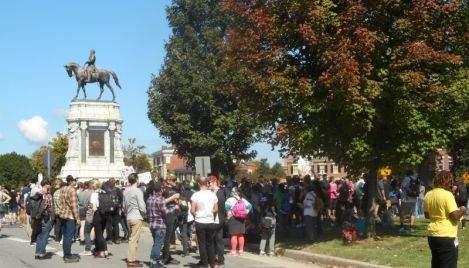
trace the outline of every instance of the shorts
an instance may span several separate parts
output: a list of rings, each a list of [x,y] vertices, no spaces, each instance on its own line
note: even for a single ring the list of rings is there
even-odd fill
[[[332,210],[336,209],[337,203],[337,199],[329,199],[329,204],[328,208]]]
[[[17,214],[18,212],[18,206],[12,206],[14,207],[10,207],[10,209],[9,213],[13,213]]]
[[[405,216],[409,215],[410,216],[414,215],[415,208],[416,206],[416,202],[403,202],[402,201],[400,210],[401,216]]]

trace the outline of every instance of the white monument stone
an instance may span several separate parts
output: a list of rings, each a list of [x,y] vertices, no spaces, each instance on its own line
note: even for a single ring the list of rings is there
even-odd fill
[[[112,177],[117,179],[121,179],[122,175],[121,171],[125,169],[121,144],[122,126],[123,122],[120,115],[119,106],[116,102],[102,101],[75,100],[70,103],[70,111],[67,119],[68,127],[68,150],[66,156],[66,163],[61,172],[60,177],[64,178],[68,175],[72,175],[82,181],[94,178],[102,180],[106,180]]]

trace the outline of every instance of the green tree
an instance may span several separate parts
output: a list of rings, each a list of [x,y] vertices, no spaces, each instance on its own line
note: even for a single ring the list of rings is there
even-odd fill
[[[153,77],[148,93],[149,97],[148,106],[149,110],[148,115],[150,119],[159,130],[161,135],[167,142],[176,146],[176,151],[179,156],[187,159],[189,165],[193,165],[196,156],[211,156],[212,173],[218,173],[231,174],[234,169],[233,159],[246,160],[255,157],[255,151],[249,151],[250,147],[256,139],[257,121],[239,108],[236,97],[229,96],[220,90],[231,78],[231,73],[227,72],[223,62],[224,54],[221,46],[226,38],[225,28],[226,24],[225,14],[221,11],[221,0],[216,1],[190,0],[174,0],[171,6],[167,8],[168,20],[173,33],[166,47],[167,54],[162,68],[158,76]]]
[[[63,166],[65,165],[66,161],[66,155],[68,148],[68,140],[67,135],[59,132],[57,132],[55,137],[50,141],[48,146],[53,154],[54,154],[55,160],[51,168],[51,174],[52,178],[54,178],[59,175]]]
[[[31,166],[30,161],[26,156],[22,155],[21,155],[14,152],[0,155],[0,184],[4,185],[8,188],[13,187],[17,187],[21,186],[25,183],[31,181],[35,176],[33,169]]]
[[[228,65],[232,66],[235,79],[224,89],[233,94],[257,117],[261,118],[268,126],[267,134],[272,144],[281,146],[286,155],[315,156],[325,156],[352,170],[359,170],[366,166],[369,171],[368,234],[374,237],[374,210],[378,167],[386,166],[397,167],[418,165],[430,151],[437,147],[444,147],[456,136],[468,136],[467,128],[455,128],[461,124],[467,126],[467,121],[447,121],[447,110],[438,104],[455,101],[447,93],[452,90],[461,95],[460,87],[452,87],[457,81],[457,75],[468,62],[468,1],[331,1],[256,1],[225,0],[225,10],[232,15],[226,48]]]
[[[124,161],[125,165],[134,167],[135,172],[140,173],[151,171],[151,165],[150,161],[145,153],[144,154],[145,146],[143,145],[138,145],[136,139],[137,138],[129,138],[123,150],[124,154]]]
[[[272,167],[270,171],[271,176],[278,178],[282,178],[286,176],[284,168],[280,163],[276,162]]]
[[[263,158],[259,160],[261,161],[256,161],[257,165],[256,174],[254,178],[253,179],[257,180],[258,177],[262,175],[262,176],[266,177],[270,177],[271,173],[271,169],[267,159],[265,158]]]
[[[32,167],[35,172],[39,173],[46,174],[47,170],[47,164],[44,160],[44,158],[47,154],[47,151],[48,147],[46,146],[41,146],[41,147],[33,152],[30,162]]]

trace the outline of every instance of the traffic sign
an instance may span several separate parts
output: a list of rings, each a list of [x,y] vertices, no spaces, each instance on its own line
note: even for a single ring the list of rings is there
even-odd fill
[[[464,181],[465,184],[469,184],[469,172],[465,172],[463,175]]]
[[[390,176],[392,172],[390,168],[388,167],[383,167],[385,168],[381,168],[379,171],[380,175],[383,176]]]
[[[198,156],[200,157],[195,157],[195,163],[196,171],[196,175],[205,176],[209,176],[207,175],[211,173],[211,166],[210,157],[206,156]]]

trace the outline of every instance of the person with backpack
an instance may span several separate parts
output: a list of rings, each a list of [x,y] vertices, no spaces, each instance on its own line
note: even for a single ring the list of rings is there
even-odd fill
[[[46,255],[46,248],[50,232],[52,228],[51,220],[54,216],[53,200],[52,196],[49,192],[50,188],[50,182],[47,180],[43,180],[41,183],[41,189],[34,188],[34,192],[31,192],[30,202],[28,204],[30,207],[31,213],[30,215],[33,220],[34,218],[35,227],[38,232],[36,241],[35,260],[41,260],[50,259],[50,255]]]
[[[404,179],[401,184],[402,191],[401,196],[400,222],[400,227],[399,231],[402,232],[404,231],[404,223],[406,216],[410,217],[410,224],[409,229],[412,233],[415,220],[415,210],[417,199],[420,193],[420,180],[414,175],[412,170],[407,170]]]
[[[274,254],[276,221],[276,212],[274,200],[272,192],[274,188],[270,185],[265,185],[262,190],[262,194],[261,198],[259,202],[259,206],[256,208],[259,212],[260,216],[261,238],[259,253],[259,255],[263,256],[267,255],[270,256]]]
[[[0,231],[1,233],[3,223],[3,219],[5,215],[6,207],[5,209],[5,204],[8,204],[11,198],[5,190],[4,192],[4,189],[2,185],[0,185]]]
[[[150,183],[147,189],[149,196],[146,202],[147,214],[147,219],[149,223],[150,230],[152,234],[153,240],[153,245],[151,250],[150,259],[150,268],[160,268],[165,266],[160,262],[161,252],[163,246],[166,230],[165,218],[167,213],[166,202],[163,196],[163,186],[161,182],[157,182],[153,181],[155,183]]]
[[[60,218],[61,210],[61,203],[60,201],[61,191],[67,184],[61,181],[63,180],[59,179],[57,180],[56,181],[56,189],[54,189],[53,193],[52,193],[54,205],[55,215],[55,219],[53,220],[54,226],[54,239],[57,243],[61,242],[63,233],[62,230],[62,226]]]
[[[106,230],[107,238],[106,240],[108,244],[120,244],[119,236],[119,232],[120,212],[122,205],[122,198],[123,200],[122,191],[116,187],[116,181],[114,178],[110,178],[103,186],[104,191],[109,194],[112,200],[114,209],[113,211],[106,214]]]
[[[230,235],[231,247],[231,252],[227,254],[230,256],[235,256],[237,247],[239,246],[238,254],[236,255],[242,256],[244,252],[244,234],[246,233],[246,229],[245,222],[248,215],[252,210],[252,205],[245,199],[241,195],[238,188],[233,188],[231,192],[231,197],[229,197],[225,203],[225,211],[227,211],[227,216],[228,234]]]
[[[458,207],[465,206],[467,206],[468,202],[468,190],[469,186],[464,183],[463,181],[459,181],[457,184],[457,188],[455,196],[456,202]],[[461,227],[464,231],[465,229],[466,221],[466,217],[463,217],[461,223]]]

